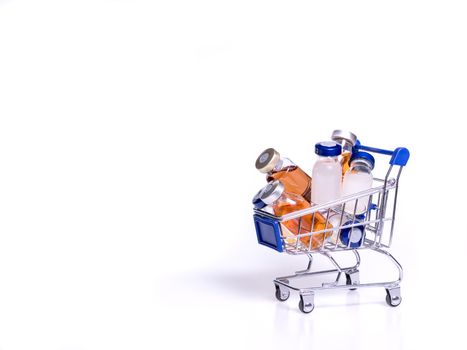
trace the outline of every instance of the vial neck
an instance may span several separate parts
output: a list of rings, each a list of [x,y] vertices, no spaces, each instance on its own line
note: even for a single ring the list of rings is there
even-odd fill
[[[286,158],[281,158],[276,165],[273,170],[274,171],[279,171],[287,167],[291,167],[296,166],[290,159]]]
[[[350,169],[355,172],[371,174],[371,169],[367,164],[363,163],[352,163]]]

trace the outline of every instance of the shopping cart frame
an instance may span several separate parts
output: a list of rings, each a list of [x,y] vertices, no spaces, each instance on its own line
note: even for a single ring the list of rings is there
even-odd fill
[[[309,208],[281,216],[276,216],[262,209],[254,209],[254,219],[258,242],[270,248],[293,255],[305,255],[309,258],[307,268],[287,276],[277,277],[274,281],[276,298],[280,301],[284,301],[289,298],[291,290],[298,292],[300,297],[299,308],[303,313],[308,313],[314,310],[314,296],[316,291],[331,289],[344,289],[351,290],[368,287],[383,287],[386,291],[386,303],[391,306],[397,306],[402,302],[400,286],[403,276],[402,265],[386,250],[392,245],[399,181],[403,167],[407,164],[410,154],[407,148],[400,147],[392,151],[371,147],[363,146],[358,141],[353,151],[359,150],[391,156],[388,169],[384,179],[375,178],[373,183],[380,184],[370,189],[320,205],[316,205]],[[365,283],[360,283],[360,269],[361,259],[359,251],[364,249],[378,253],[387,258],[394,264],[398,272],[397,280]],[[312,216],[313,224],[315,219],[315,213],[319,213],[328,218],[332,213],[341,215],[338,227],[329,228],[327,219],[325,229],[319,231],[299,232],[303,218]],[[337,239],[332,243],[329,238],[335,233],[338,237],[342,230],[353,229],[358,226],[363,227],[365,233],[359,246],[351,247],[350,238],[347,246]],[[332,282],[327,282],[317,285],[303,288],[292,284],[293,280],[319,275],[329,274],[336,273],[336,279]],[[312,271],[313,255],[318,254],[326,257],[333,265],[334,269]],[[357,262],[352,266],[342,267],[335,258],[335,254],[347,251],[352,251]],[[290,237],[283,234],[282,223],[291,220],[298,220],[298,233],[290,243]],[[358,200],[368,200],[364,220],[357,220],[356,211]],[[323,237],[323,243],[318,247],[312,247],[312,238],[315,234],[319,237]],[[345,209],[348,204],[353,204],[353,215],[348,213]],[[342,275],[346,277],[345,284],[339,283]],[[309,245],[305,246],[302,241],[308,237]],[[387,212],[388,204],[393,207],[391,211]],[[372,202],[377,195],[377,203]]]

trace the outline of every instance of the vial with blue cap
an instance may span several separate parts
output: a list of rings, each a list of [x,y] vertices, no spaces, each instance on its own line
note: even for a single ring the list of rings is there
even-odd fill
[[[346,227],[346,228],[340,230],[339,234],[339,238],[342,244],[349,248],[359,248],[363,244],[365,237],[365,226],[360,223],[365,221],[365,215],[361,215],[356,215],[354,220],[350,220],[346,222],[342,226]],[[349,228],[345,226],[350,226]]]
[[[314,204],[323,204],[340,198],[341,194],[342,166],[338,159],[341,154],[342,146],[333,141],[326,141],[315,144],[315,152],[318,156],[318,158],[314,165],[312,172],[313,184],[312,183],[311,199]]]
[[[349,248],[357,248],[361,246],[364,240],[365,236],[365,226],[361,223],[365,221],[365,214],[357,215],[354,217],[347,214],[341,213],[335,213],[331,214],[328,219],[328,223],[333,227],[333,233],[329,241],[336,245],[339,241],[345,246]]]
[[[358,193],[372,188],[373,182],[373,177],[372,173],[375,163],[374,157],[369,153],[360,151],[353,154],[350,160],[350,169],[345,173],[343,181],[342,194],[344,197]],[[345,205],[345,211],[348,213],[358,215],[365,213],[367,211],[369,202],[369,196],[347,201]]]

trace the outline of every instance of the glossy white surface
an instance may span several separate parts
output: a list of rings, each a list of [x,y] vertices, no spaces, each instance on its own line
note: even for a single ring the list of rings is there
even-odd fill
[[[451,222],[447,213],[462,215],[466,205],[464,140],[459,134],[467,112],[466,4],[461,1],[326,2],[242,1],[193,1],[97,0],[65,1],[0,0],[0,350],[243,349],[459,349],[464,345],[466,234],[461,221]],[[266,180],[253,166],[257,155],[267,147],[275,147],[311,174],[315,143],[328,137],[335,128],[353,130],[365,144],[387,148],[406,145],[413,155],[402,176],[393,251],[405,269],[400,308],[388,308],[381,289],[317,295],[314,313],[305,316],[298,311],[296,294],[283,304],[275,300],[271,279],[305,267],[303,259],[284,256],[257,245],[251,215],[251,199]],[[369,279],[392,274],[384,264],[370,258],[366,266]],[[378,157],[377,166],[388,159]]]

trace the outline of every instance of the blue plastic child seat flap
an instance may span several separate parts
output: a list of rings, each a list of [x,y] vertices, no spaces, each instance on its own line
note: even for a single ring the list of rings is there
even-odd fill
[[[258,242],[259,244],[264,245],[279,252],[283,252],[283,245],[281,237],[281,232],[280,223],[273,219],[255,214],[254,219],[255,226]]]

